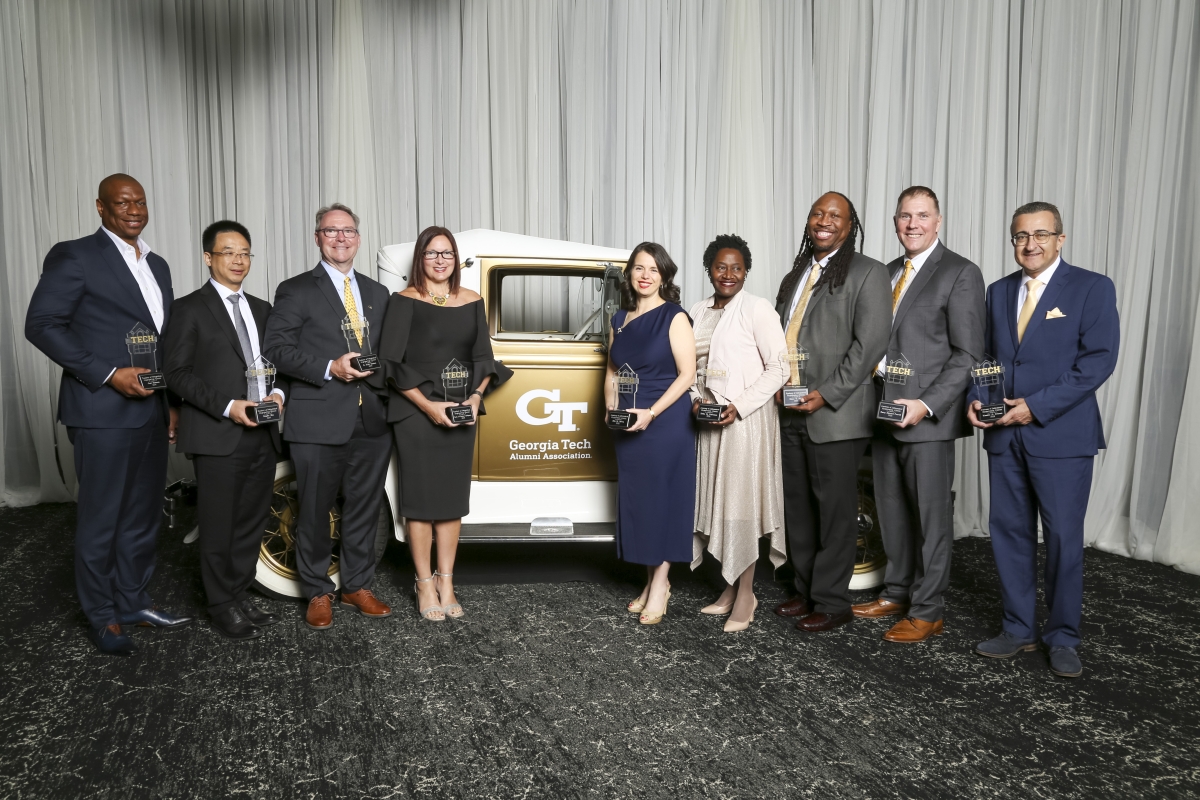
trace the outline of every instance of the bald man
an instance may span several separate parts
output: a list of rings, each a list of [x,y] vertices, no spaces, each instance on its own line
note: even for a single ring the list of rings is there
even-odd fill
[[[159,382],[138,377],[153,371],[133,364],[127,336],[141,325],[138,335],[155,341],[163,333],[173,297],[169,267],[140,236],[149,219],[145,193],[139,182],[126,174],[114,174],[101,181],[95,206],[103,224],[93,235],[56,244],[45,258],[42,274],[28,307],[25,337],[62,368],[57,419],[68,429],[79,484],[75,552],[77,593],[90,624],[89,637],[101,653],[128,657],[138,651],[126,630],[131,624],[175,629],[193,621],[155,608],[146,589],[154,570],[156,537],[160,524],[169,442],[174,442],[177,416]],[[161,342],[155,342],[158,370],[162,367]]]

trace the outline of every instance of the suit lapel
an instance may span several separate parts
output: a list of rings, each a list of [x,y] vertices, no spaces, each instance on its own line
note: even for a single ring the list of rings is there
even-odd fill
[[[344,303],[330,276],[323,265],[318,264],[312,273],[315,279],[319,290],[325,297],[337,315],[340,321],[346,314]]]
[[[1057,300],[1069,278],[1071,267],[1064,260],[1059,263],[1050,282],[1040,296],[1031,318],[1026,328],[1021,344],[1031,339],[1044,320],[1046,312],[1057,306]]]
[[[173,298],[169,269],[164,260],[152,253],[147,262],[158,284],[163,300],[163,327],[166,328],[169,317],[169,313]]]
[[[894,316],[892,331],[897,328],[908,311],[915,303],[916,299],[929,282],[938,267],[944,247],[939,243],[928,257],[907,288]]]
[[[121,254],[102,228],[96,232],[97,242],[105,261],[113,275],[116,283],[126,294],[129,308],[135,317],[149,327],[154,328],[154,321],[142,294],[141,289]]]
[[[200,297],[214,318],[218,327],[232,346],[239,359],[245,361],[240,341],[237,336],[236,330],[228,312],[225,308],[225,303],[210,282],[200,288]],[[263,326],[259,325],[260,333]]]
[[[1007,322],[1007,327],[1011,340],[1012,347],[1014,352],[1018,349],[1019,345],[1016,328],[1018,311],[1016,304],[1017,300],[1020,277],[1023,273],[1019,272],[1007,282],[1005,304],[1002,315]]]

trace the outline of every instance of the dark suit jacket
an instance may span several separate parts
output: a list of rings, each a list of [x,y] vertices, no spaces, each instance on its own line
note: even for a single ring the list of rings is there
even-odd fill
[[[183,400],[180,421],[177,450],[186,454],[224,456],[233,453],[246,429],[222,415],[231,400],[247,400],[247,380],[244,373],[248,369],[234,325],[218,292],[208,281],[201,288],[175,301],[172,306],[172,321],[166,335],[165,369],[167,381]],[[263,353],[263,337],[271,307],[269,303],[251,295],[245,294],[259,335],[259,351]],[[268,424],[276,452],[282,451],[278,424]],[[287,394],[286,381],[277,380],[275,384]]]
[[[884,399],[921,399],[934,415],[914,426],[902,429],[888,423],[876,422],[877,431],[891,434],[896,440],[910,442],[943,441],[972,435],[973,430],[965,416],[966,393],[971,384],[970,367],[982,359],[984,334],[984,282],[978,266],[946,248],[939,241],[907,288],[894,316],[887,353],[889,363],[902,355],[910,362],[915,372],[904,385],[883,382]],[[905,256],[888,264],[890,279],[904,269]]]
[[[103,382],[115,368],[132,366],[124,336],[140,322],[153,331],[154,323],[136,280],[110,237],[100,228],[92,235],[54,245],[44,260],[43,271],[28,308],[25,327],[26,339],[63,368],[59,394],[58,418],[65,426],[88,428],[137,428],[147,423],[152,414],[160,413],[166,421],[168,401],[165,391],[146,398],[127,398]],[[169,268],[164,259],[152,252],[146,259],[164,297],[164,329],[168,323],[173,296]],[[162,369],[162,340],[156,354],[158,366]]]
[[[1059,458],[1094,456],[1105,444],[1102,423],[1095,392],[1115,370],[1119,344],[1119,320],[1113,282],[1106,276],[1070,265],[1063,259],[1043,291],[1020,344],[1017,340],[1017,300],[1024,273],[1019,270],[990,285],[987,292],[987,329],[985,347],[1004,367],[1005,398],[1024,398],[1035,420],[1022,428],[996,426],[985,431],[984,448],[993,454],[1005,451],[1018,429],[1026,452],[1036,457]],[[1057,308],[1064,316],[1048,319],[1046,313]],[[981,399],[978,389],[972,389],[972,399]]]
[[[319,263],[312,271],[284,281],[277,288],[274,306],[267,323],[264,345],[265,356],[289,379],[289,393],[283,431],[284,439],[291,442],[337,445],[349,442],[359,413],[359,397],[361,392],[363,421],[368,435],[380,435],[387,432],[382,382],[324,380],[328,363],[348,353],[341,325],[346,314],[340,285],[336,287],[324,267]],[[356,276],[363,305],[358,311],[369,323],[369,335],[373,343],[378,341],[390,292],[383,285],[358,272]]]
[[[891,292],[886,270],[881,263],[860,253],[855,253],[842,286],[833,289],[827,283],[813,291],[800,329],[799,342],[809,353],[807,379],[809,388],[819,391],[826,402],[825,406],[808,416],[808,433],[815,443],[871,437],[877,406],[871,374],[886,350],[890,323]],[[775,306],[785,331],[793,294],[805,268],[796,268],[783,278]],[[783,414],[806,413],[782,409]]]

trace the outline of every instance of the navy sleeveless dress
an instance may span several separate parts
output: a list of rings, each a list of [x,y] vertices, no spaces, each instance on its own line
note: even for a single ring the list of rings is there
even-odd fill
[[[687,392],[639,433],[612,432],[618,467],[617,556],[628,562],[655,566],[665,562],[690,562],[694,521],[696,447],[690,397]],[[627,364],[639,377],[636,407],[630,395],[618,395],[620,407],[648,408],[662,396],[678,375],[669,340],[669,327],[677,314],[685,313],[679,305],[666,303],[624,325],[627,312],[619,309],[611,319],[614,332],[610,357],[617,370]]]

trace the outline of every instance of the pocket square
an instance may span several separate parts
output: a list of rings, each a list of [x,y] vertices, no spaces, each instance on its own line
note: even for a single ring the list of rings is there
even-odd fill
[[[1055,307],[1046,313],[1046,319],[1066,318],[1066,315],[1059,310],[1059,308]]]

